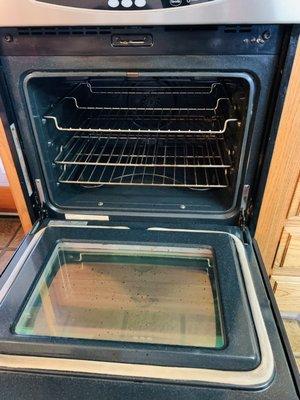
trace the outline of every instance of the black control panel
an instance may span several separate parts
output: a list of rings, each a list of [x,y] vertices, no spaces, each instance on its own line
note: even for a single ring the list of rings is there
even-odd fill
[[[169,8],[173,8],[212,1],[214,0],[35,0],[35,1],[43,3],[53,4],[63,6],[80,8],[84,9],[107,10],[145,10]]]

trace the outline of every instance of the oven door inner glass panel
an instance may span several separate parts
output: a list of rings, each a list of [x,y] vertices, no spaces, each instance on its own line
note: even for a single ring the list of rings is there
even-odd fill
[[[217,348],[222,348],[224,345],[213,252],[208,248],[189,249],[185,248],[134,246],[98,245],[94,247],[62,242],[56,246],[24,308],[15,327],[15,333],[25,335],[103,340]]]

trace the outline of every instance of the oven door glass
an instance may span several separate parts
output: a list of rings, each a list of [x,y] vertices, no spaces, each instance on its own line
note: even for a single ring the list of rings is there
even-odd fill
[[[143,246],[104,245],[88,248],[84,245],[60,242],[57,246],[48,261],[15,326],[16,334],[103,340],[219,348],[224,347],[224,338],[221,320],[213,251],[209,248],[197,249],[175,248],[154,248]]]

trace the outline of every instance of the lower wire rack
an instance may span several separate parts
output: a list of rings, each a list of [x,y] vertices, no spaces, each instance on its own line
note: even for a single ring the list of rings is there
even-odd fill
[[[87,186],[118,185],[168,186],[177,187],[200,188],[217,188],[229,186],[228,171],[232,164],[230,153],[227,148],[223,135],[186,138],[171,136],[166,138],[151,136],[147,138],[143,137],[109,136],[83,136],[79,135],[73,137],[64,145],[55,160],[56,163],[62,165],[63,171],[59,178],[59,182]]]
[[[152,136],[139,138],[111,136],[82,136],[74,136],[64,145],[55,160],[57,164],[96,165],[136,166],[159,167],[171,166],[176,167],[206,167],[223,168],[230,167],[232,163],[231,158],[224,139],[221,135],[213,137],[179,138],[172,136],[165,138]]]
[[[200,188],[216,188],[227,187],[229,184],[227,173],[227,169],[213,168],[200,168],[172,167],[122,166],[94,166],[72,165],[68,166],[64,165],[64,170],[59,179],[60,183],[78,184],[84,186],[117,185],[167,186],[177,187]]]

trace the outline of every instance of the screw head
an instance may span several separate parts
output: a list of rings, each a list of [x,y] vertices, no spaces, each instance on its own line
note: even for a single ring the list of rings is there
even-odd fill
[[[104,203],[102,202],[98,202],[98,206],[100,206],[100,207],[104,205]]]
[[[180,207],[181,209],[185,209],[187,207],[183,204],[181,204]]]
[[[264,44],[265,43],[265,39],[264,41],[263,37],[259,36],[257,39],[257,43],[260,44]]]
[[[7,35],[4,35],[4,41],[7,42],[12,42],[13,40],[13,36],[9,34],[5,34]]]
[[[271,37],[271,32],[267,30],[263,32],[262,36],[264,40],[269,40]]]

